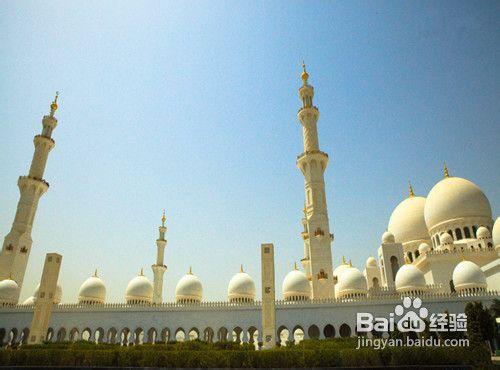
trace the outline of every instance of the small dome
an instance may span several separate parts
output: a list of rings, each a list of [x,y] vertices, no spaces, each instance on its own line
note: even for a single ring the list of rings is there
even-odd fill
[[[385,232],[384,232],[381,239],[382,243],[382,244],[395,243],[395,238],[393,234],[391,232],[387,231]]]
[[[62,288],[60,284],[58,283],[57,283],[55,296],[54,299],[54,304],[58,304],[61,302],[62,296]],[[40,289],[40,284],[38,284],[33,294],[34,300],[35,304],[36,302],[36,298],[38,297],[39,287]]]
[[[493,230],[492,235],[494,247],[500,245],[500,217],[497,217],[497,218],[493,226]]]
[[[106,292],[106,288],[104,282],[97,275],[97,270],[94,275],[85,280],[81,286],[79,291],[78,298],[79,303],[86,304],[96,304],[94,303],[102,304],[105,302]]]
[[[349,267],[343,271],[341,275],[338,277],[338,281],[335,287],[335,294],[337,298],[341,298],[350,295],[361,295],[367,293],[367,286],[366,279],[362,273],[357,269],[353,267]]]
[[[344,256],[342,259],[342,263],[333,270],[333,274],[334,278],[338,279],[338,278],[342,273],[344,270],[350,267],[349,263],[346,262]]]
[[[425,220],[428,229],[432,229],[435,226],[443,222],[455,219],[467,217],[483,217],[491,219],[492,215],[491,207],[489,202],[485,195],[479,187],[470,181],[459,177],[446,177],[435,185],[428,194],[424,212]]]
[[[393,211],[389,220],[388,227],[388,231],[394,235],[396,243],[404,243],[416,240],[429,239],[429,235],[424,216],[424,211],[426,199],[424,197],[416,196],[410,196],[401,202]]]
[[[36,301],[35,297],[33,296],[28,297],[22,304],[25,305],[35,305]]]
[[[367,269],[369,267],[378,267],[376,259],[372,256],[371,256],[367,259],[366,264]]]
[[[477,229],[476,234],[477,238],[480,239],[486,239],[491,238],[491,234],[489,230],[485,227],[483,226],[481,226]]]
[[[445,232],[440,235],[440,239],[441,245],[444,245],[453,244],[453,238],[449,233]]]
[[[10,279],[7,279],[0,281],[0,305],[17,305],[18,296],[20,291],[18,284],[14,280]]]
[[[176,301],[180,303],[188,303],[201,302],[203,290],[201,282],[196,275],[192,274],[191,268],[189,273],[182,277],[179,281],[176,287],[175,291]]]
[[[255,284],[251,276],[243,271],[242,267],[240,271],[231,278],[228,287],[228,300],[231,302],[244,302],[253,301],[255,298]]]
[[[302,300],[306,300],[310,299],[311,295],[311,288],[310,283],[307,277],[304,273],[300,271],[295,268],[286,275],[283,281],[282,288],[283,295],[285,300],[290,301]]]
[[[413,265],[409,264],[405,264],[397,271],[395,280],[396,290],[401,293],[415,291],[422,291],[426,289],[426,283],[423,272]]]
[[[487,285],[485,276],[482,270],[474,263],[470,261],[463,261],[458,263],[453,272],[452,277],[454,286],[457,291],[460,291],[466,289],[474,289],[476,288],[485,289]]]
[[[431,250],[431,248],[428,243],[424,243],[426,242],[419,244],[418,250],[421,255],[424,254],[425,254]]]
[[[141,270],[140,274],[132,279],[127,286],[125,294],[125,298],[127,303],[131,304],[142,303],[151,303],[153,294],[153,286],[151,282],[143,275],[143,271]]]

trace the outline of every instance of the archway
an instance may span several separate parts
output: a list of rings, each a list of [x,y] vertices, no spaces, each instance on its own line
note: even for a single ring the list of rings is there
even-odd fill
[[[102,327],[98,327],[94,333],[94,335],[95,343],[99,344],[103,342],[104,340],[104,330]]]
[[[26,345],[28,342],[29,337],[30,329],[26,327],[26,329],[25,327],[21,333],[20,342],[22,345]]]
[[[57,342],[62,342],[66,340],[66,329],[63,327],[58,330],[56,338]]]
[[[241,343],[243,339],[242,337],[243,331],[241,327],[235,327],[232,332],[232,337],[233,341],[237,343]]]
[[[310,339],[318,339],[320,334],[319,328],[315,325],[311,325],[308,330],[308,335]]]
[[[148,330],[147,337],[147,341],[149,344],[153,344],[156,342],[157,332],[155,328],[153,327],[152,327]]]
[[[51,342],[53,340],[54,336],[54,329],[51,327],[49,327],[47,331],[46,338],[46,340],[47,342]]]
[[[194,328],[191,328],[188,334],[188,337],[190,341],[194,340],[199,339],[199,331],[196,327],[192,327]]]
[[[304,330],[301,326],[297,325],[293,330],[293,337],[295,344],[297,344],[301,342],[304,338]]]
[[[343,323],[340,327],[339,329],[339,333],[342,338],[350,337],[351,335],[351,330],[350,326],[345,323]]]
[[[178,328],[175,334],[175,340],[179,342],[184,342],[186,339],[186,335],[184,329],[180,328]]]
[[[227,341],[228,331],[225,327],[221,327],[218,331],[217,335],[218,341]]]
[[[392,278],[394,282],[397,272],[399,269],[399,263],[396,256],[392,256],[390,259],[391,268],[392,274]]]
[[[161,341],[164,343],[168,343],[166,342],[170,341],[170,332],[169,328],[163,328],[161,334]]]
[[[325,338],[331,338],[335,337],[335,329],[332,324],[328,324],[324,327],[323,331],[323,335],[324,333]]]
[[[116,343],[117,335],[117,329],[113,327],[108,330],[107,338],[107,342],[112,344]]]
[[[86,327],[82,332],[81,337],[82,340],[89,341],[92,333],[91,332],[90,328]]]
[[[378,289],[379,287],[379,281],[377,277],[374,277],[372,280],[372,284],[373,288]]]
[[[204,329],[203,339],[204,341],[209,343],[213,342],[214,334],[214,332],[212,328],[208,327]]]
[[[70,336],[69,338],[70,342],[76,342],[79,338],[79,332],[77,328],[72,328],[70,332]]]
[[[139,345],[143,344],[144,336],[144,332],[142,328],[140,326],[138,329],[137,327],[134,333],[134,345]]]
[[[17,337],[18,333],[18,330],[16,328],[12,328],[10,332],[9,333],[8,344],[12,346],[12,345],[16,344]]]
[[[129,328],[123,328],[120,335],[120,343],[122,346],[126,346],[129,344],[130,338],[131,333]]]
[[[287,341],[289,340],[290,332],[285,326],[280,326],[278,329],[277,336],[280,346],[286,346]]]

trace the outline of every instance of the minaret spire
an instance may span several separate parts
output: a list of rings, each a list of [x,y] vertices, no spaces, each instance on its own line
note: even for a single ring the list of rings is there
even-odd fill
[[[28,175],[19,177],[18,181],[18,185],[20,192],[20,197],[11,230],[5,237],[2,249],[0,253],[0,281],[11,275],[21,289],[22,287],[26,269],[32,245],[32,241],[31,232],[39,201],[42,195],[48,190],[49,186],[48,182],[44,180],[44,174],[49,153],[55,146],[55,142],[52,138],[53,131],[57,126],[58,122],[54,115],[58,107],[58,92],[51,105],[50,114],[43,117],[42,122],[42,132],[34,137],[34,143],[35,149]]]
[[[410,181],[408,182],[409,186],[409,197],[413,197],[415,196],[413,188],[411,183]]]
[[[167,242],[165,236],[167,229],[165,225],[166,219],[165,210],[163,210],[161,221],[161,225],[159,228],[159,236],[156,241],[157,249],[157,255],[156,264],[152,265],[152,268],[154,276],[153,304],[161,304],[163,301],[163,277],[165,272],[167,268],[164,264],[164,253]]]
[[[444,164],[444,178],[448,178],[450,177],[449,172],[445,161]]]
[[[309,75],[306,69],[305,63],[302,64],[302,85],[299,89],[299,96],[302,102],[302,106],[297,115],[302,127],[303,136],[304,152],[297,157],[297,166],[303,174],[305,183],[305,212],[303,237],[304,241],[304,257],[301,261],[312,286],[312,299],[320,299],[333,298],[333,269],[331,247],[333,236],[330,232],[325,190],[324,173],[328,164],[328,155],[320,150],[318,137],[317,124],[319,117],[319,109],[313,105],[314,89],[309,83]]]

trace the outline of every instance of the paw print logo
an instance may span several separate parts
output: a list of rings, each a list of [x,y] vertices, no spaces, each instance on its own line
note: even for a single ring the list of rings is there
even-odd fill
[[[425,329],[425,323],[423,319],[427,318],[429,313],[426,307],[422,307],[422,300],[418,297],[412,300],[410,297],[404,297],[402,305],[397,305],[394,312],[396,316],[401,317],[397,323],[397,327],[400,332],[408,332],[412,331],[417,332],[423,332]]]

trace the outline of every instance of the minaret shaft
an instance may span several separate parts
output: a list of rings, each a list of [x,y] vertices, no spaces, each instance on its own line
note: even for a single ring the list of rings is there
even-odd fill
[[[31,232],[40,197],[48,190],[49,185],[43,178],[49,153],[55,145],[54,140],[50,137],[57,124],[57,119],[53,116],[57,108],[57,96],[51,106],[51,111],[49,115],[43,117],[42,123],[43,125],[42,135],[35,135],[34,142],[35,149],[28,176],[20,176],[18,180],[18,185],[20,192],[20,196],[14,220],[10,232],[6,235],[0,255],[0,280],[12,277],[22,289],[27,264],[32,244]]]
[[[161,304],[163,301],[163,277],[165,272],[167,268],[164,264],[164,253],[167,242],[165,238],[165,234],[167,230],[165,223],[165,212],[162,217],[162,226],[159,227],[159,237],[156,241],[157,249],[157,253],[156,264],[151,266],[153,271],[154,276],[154,280],[153,301],[154,304]]]
[[[298,91],[303,104],[298,113],[298,117],[303,129],[304,152],[297,159],[297,166],[301,171],[304,177],[305,197],[306,197],[304,217],[303,221],[304,227],[302,234],[304,241],[304,257],[301,262],[311,282],[313,299],[320,299],[333,298],[334,292],[332,277],[333,271],[331,245],[333,237],[330,231],[325,191],[324,172],[328,164],[328,155],[320,150],[318,137],[317,124],[319,117],[319,111],[313,104],[314,89],[307,82],[309,76],[305,70],[302,75],[303,85]]]

